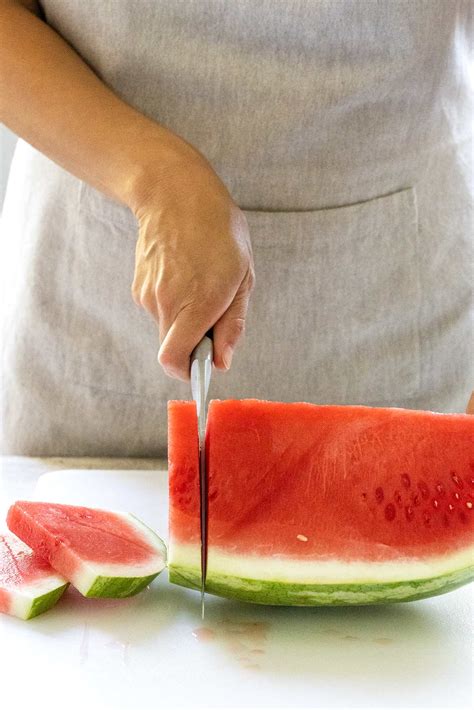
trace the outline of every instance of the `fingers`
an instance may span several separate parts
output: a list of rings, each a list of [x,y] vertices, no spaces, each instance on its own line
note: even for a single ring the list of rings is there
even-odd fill
[[[187,306],[180,311],[168,330],[162,342],[158,355],[158,361],[168,376],[185,381],[189,380],[190,358],[193,350],[207,331],[212,325],[211,321],[203,325],[202,317],[195,306]]]
[[[187,305],[181,309],[169,327],[160,326],[160,331],[163,327],[164,335],[158,356],[158,360],[165,371],[169,376],[185,381],[189,380],[190,358],[193,350],[208,330],[213,326],[214,354],[214,364],[221,369],[229,369],[231,365],[233,352],[244,331],[249,300],[254,281],[253,272],[249,271],[230,304],[220,309],[216,308],[217,297],[214,301],[213,305],[204,303]]]
[[[229,307],[214,326],[213,330],[214,352],[214,363],[217,368],[226,370],[230,369],[234,351],[240,339],[245,331],[245,325],[250,296],[254,283],[253,271],[249,271],[241,285],[233,301]]]

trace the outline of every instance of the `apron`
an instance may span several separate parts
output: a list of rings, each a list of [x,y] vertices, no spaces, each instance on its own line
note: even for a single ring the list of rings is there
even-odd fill
[[[202,0],[43,0],[46,21],[74,47],[102,79],[126,101],[194,144],[209,160],[247,216],[253,244],[257,281],[248,317],[247,334],[229,373],[214,375],[211,398],[245,398],[391,406],[449,411],[463,410],[474,379],[472,359],[472,188],[468,50],[469,2],[450,0],[295,0],[291,2]],[[131,212],[66,172],[21,140],[14,157],[3,215],[2,244],[8,244],[3,332],[3,452],[28,455],[161,456],[166,452],[168,399],[190,398],[190,386],[167,378],[157,363],[157,326],[130,299],[137,225]]]

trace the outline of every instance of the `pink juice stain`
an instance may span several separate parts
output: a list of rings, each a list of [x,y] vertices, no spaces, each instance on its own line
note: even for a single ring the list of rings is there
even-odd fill
[[[122,659],[122,664],[128,666],[130,658],[129,656],[130,650],[131,645],[129,641],[122,642],[115,640],[108,643],[107,644],[108,647],[117,649],[121,651]]]
[[[82,637],[80,645],[79,650],[80,665],[84,665],[87,662],[89,654],[89,628],[87,622],[84,622]]]
[[[216,632],[212,629],[208,627],[200,627],[193,630],[192,634],[198,641],[203,642],[210,642],[215,640],[216,636]]]
[[[223,643],[225,647],[244,668],[258,671],[261,667],[257,662],[255,656],[261,656],[265,655],[264,645],[267,639],[269,624],[265,622],[245,622],[226,619],[215,624],[214,628],[206,627],[199,627],[192,630],[192,635],[200,642],[206,643],[218,641]]]

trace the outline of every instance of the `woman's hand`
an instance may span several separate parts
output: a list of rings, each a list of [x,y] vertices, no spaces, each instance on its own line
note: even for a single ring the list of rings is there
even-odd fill
[[[0,120],[38,149],[81,179],[132,209],[140,222],[133,293],[135,300],[146,308],[158,322],[161,341],[159,360],[169,375],[187,379],[190,353],[208,329],[214,325],[214,357],[217,368],[229,368],[236,342],[243,331],[249,296],[253,282],[252,256],[246,219],[204,157],[184,140],[137,111],[119,98],[96,76],[78,54],[44,21],[39,3],[34,0],[0,0]]]
[[[139,223],[139,232],[132,292],[134,300],[151,314],[158,324],[160,341],[159,361],[168,375],[184,380],[189,379],[190,355],[204,334],[213,326],[214,363],[218,368],[229,369],[233,352],[244,330],[249,298],[254,282],[253,259],[246,217],[232,200],[226,188],[204,158],[185,143],[182,157],[169,163],[166,168],[154,166],[141,177],[142,188],[136,191],[132,206]]]

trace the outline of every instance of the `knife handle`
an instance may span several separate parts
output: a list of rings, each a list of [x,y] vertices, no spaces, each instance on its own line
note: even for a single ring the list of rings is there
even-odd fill
[[[213,359],[213,350],[212,329],[206,333],[206,334],[198,344],[193,351],[191,355],[191,364],[196,360],[199,362],[203,362],[209,359],[212,365]]]

